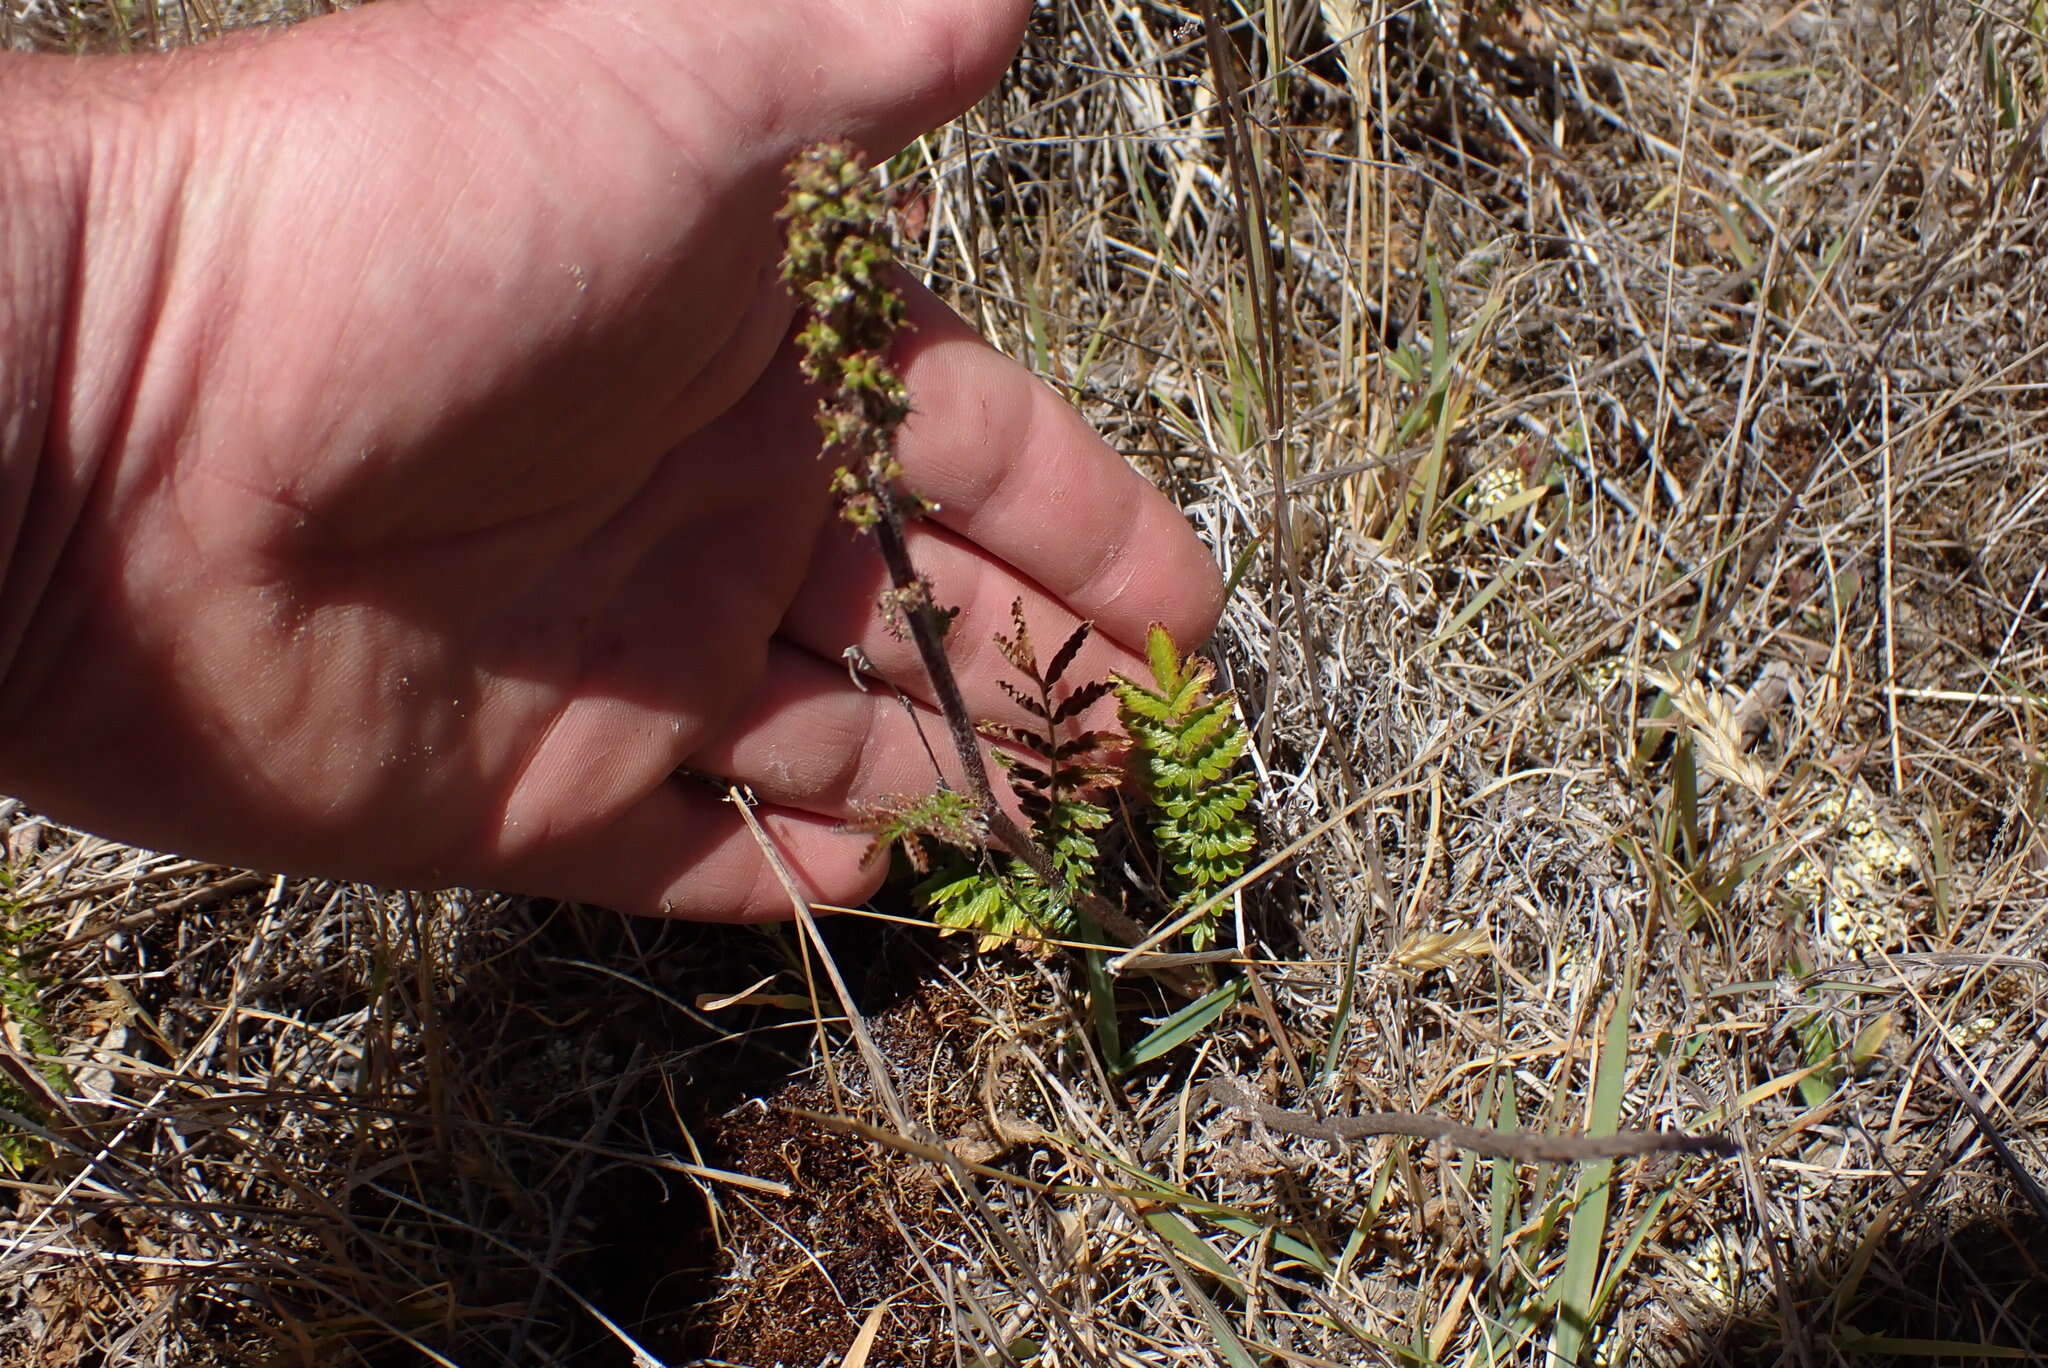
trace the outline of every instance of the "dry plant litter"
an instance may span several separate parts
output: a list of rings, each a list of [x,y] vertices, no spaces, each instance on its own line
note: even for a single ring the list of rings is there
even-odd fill
[[[1070,959],[1030,948],[983,953],[872,913],[825,922],[858,1022],[798,934],[650,924],[470,893],[417,895],[268,879],[118,847],[7,807],[0,1363],[1655,1364],[1993,1363],[2048,1354],[2042,995],[2048,892],[2048,441],[2041,419],[2048,27],[2038,6],[1728,5],[1095,0],[1042,8],[1003,88],[886,168],[913,260],[965,315],[1069,397],[1189,510],[1236,584],[1213,654],[1253,728],[1266,846],[1218,932],[1237,991],[1198,1020],[1135,972],[1122,982],[1160,1052],[1118,1074],[1094,1050]],[[1537,1165],[1388,1137],[1345,1144],[1277,1132],[1211,1095],[1219,1078],[1323,1116],[1418,1110],[1549,1132],[1728,1129],[1742,1154]],[[276,15],[262,6],[7,1],[0,42],[85,47],[185,42]]]

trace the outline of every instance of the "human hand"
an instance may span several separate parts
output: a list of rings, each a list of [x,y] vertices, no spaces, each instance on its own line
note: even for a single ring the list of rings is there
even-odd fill
[[[35,494],[0,583],[0,784],[60,817],[123,839],[268,869],[413,885],[471,884],[700,917],[780,915],[789,904],[734,810],[681,767],[750,785],[768,831],[818,901],[857,902],[880,877],[843,823],[866,798],[931,788],[930,760],[888,689],[856,689],[839,654],[857,644],[887,683],[926,696],[914,653],[874,616],[884,576],[873,549],[830,519],[809,396],[786,341],[791,307],[774,277],[784,164],[804,144],[838,135],[884,153],[953,114],[994,82],[1027,7],[1021,0],[917,0],[886,7],[812,0],[705,0],[695,4],[387,2],[188,57],[103,66],[10,68],[14,127],[30,90],[115,91],[94,110],[66,314]],[[913,292],[913,328],[897,356],[917,410],[900,445],[908,484],[942,509],[913,532],[913,553],[960,616],[951,638],[971,709],[1003,716],[999,661],[986,644],[1016,596],[1049,643],[1086,615],[1100,628],[1086,671],[1129,668],[1151,619],[1194,641],[1212,627],[1220,593],[1215,569],[1173,509],[1026,371],[992,352],[930,296]],[[0,308],[0,358],[27,341]]]

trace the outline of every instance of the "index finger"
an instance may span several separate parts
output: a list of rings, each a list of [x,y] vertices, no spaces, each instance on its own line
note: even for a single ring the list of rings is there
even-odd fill
[[[1207,639],[1221,613],[1222,579],[1213,558],[1172,502],[1095,433],[1082,416],[1024,366],[997,351],[929,291],[911,284],[905,290],[911,328],[898,343],[897,360],[914,408],[896,443],[908,488],[938,505],[934,521],[1030,579],[1101,632],[1142,656],[1148,626],[1161,621],[1184,649]]]

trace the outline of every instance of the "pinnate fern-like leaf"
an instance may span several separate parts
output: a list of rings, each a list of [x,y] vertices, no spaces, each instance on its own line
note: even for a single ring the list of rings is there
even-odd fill
[[[1094,682],[1074,689],[1064,701],[1060,703],[1053,713],[1052,720],[1055,725],[1071,721],[1110,693],[1111,686],[1108,680]],[[1051,682],[1057,683],[1056,677]]]
[[[1065,639],[1049,664],[1041,669],[1020,602],[1012,605],[1011,633],[995,637],[998,650],[1023,681],[1000,686],[1032,723],[983,723],[978,730],[1001,747],[996,756],[1039,847],[1048,855],[1060,886],[1054,887],[1023,860],[991,854],[966,800],[946,793],[915,803],[899,801],[869,820],[879,847],[898,839],[926,877],[915,893],[940,925],[979,932],[985,945],[1018,937],[1065,937],[1085,930],[1074,909],[1102,878],[1102,834],[1115,820],[1100,795],[1135,780],[1150,812],[1147,831],[1176,913],[1204,902],[1242,877],[1257,836],[1250,812],[1255,780],[1238,769],[1249,744],[1230,694],[1210,695],[1215,670],[1206,660],[1182,654],[1164,628],[1154,625],[1147,637],[1150,682],[1117,677],[1064,690],[1060,682],[1080,656],[1090,631],[1085,622]],[[1113,693],[1123,733],[1070,730],[1087,709]],[[1189,928],[1196,949],[1213,944],[1217,919],[1210,914]],[[953,855],[935,862],[920,842],[926,838],[953,848]]]
[[[1148,661],[1154,682],[1162,695],[1177,692],[1181,681],[1181,659],[1177,648],[1162,624],[1154,624],[1148,633],[1147,646]]]
[[[1076,719],[1111,692],[1107,680],[1062,691],[1061,680],[1081,654],[1092,628],[1085,621],[1067,636],[1049,664],[1041,669],[1020,599],[1011,606],[1011,633],[994,638],[998,651],[1024,682],[998,681],[1005,694],[1041,726],[983,722],[980,733],[1004,747],[995,757],[1017,797],[1034,840],[1049,857],[1064,886],[1052,889],[1027,863],[1012,858],[953,861],[919,885],[917,895],[939,924],[982,932],[984,943],[1019,935],[1068,936],[1078,929],[1074,908],[1079,891],[1093,889],[1102,855],[1096,834],[1112,824],[1112,813],[1092,796],[1121,777],[1112,755],[1123,738],[1105,731],[1068,732]]]
[[[1035,685],[1042,685],[1044,680],[1040,673],[1028,626],[1022,611],[1022,598],[1013,601],[1011,616],[1013,635],[996,634],[993,639],[1000,653],[1008,664]]]
[[[1230,695],[1208,696],[1214,668],[1198,657],[1183,657],[1163,626],[1155,624],[1148,633],[1147,654],[1152,676],[1150,685],[1121,676],[1112,680],[1122,722],[1132,741],[1132,765],[1157,813],[1150,829],[1161,858],[1173,876],[1169,881],[1176,912],[1192,908],[1242,877],[1257,836],[1248,811],[1254,789],[1252,775],[1234,773],[1249,744]],[[1190,927],[1190,940],[1199,950],[1214,941],[1216,919],[1212,914]]]
[[[920,798],[891,797],[872,803],[851,826],[871,833],[873,838],[861,861],[865,866],[878,858],[893,844],[900,843],[915,868],[924,873],[931,864],[925,841],[930,838],[955,849],[976,849],[987,842],[986,826],[969,797],[951,789],[943,789]]]
[[[1015,703],[1028,712],[1042,719],[1048,719],[1048,714],[1044,703],[1037,697],[1024,691],[1006,680],[997,680],[998,687]]]

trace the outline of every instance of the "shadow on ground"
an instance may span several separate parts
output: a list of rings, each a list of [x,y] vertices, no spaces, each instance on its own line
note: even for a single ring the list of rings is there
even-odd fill
[[[925,1339],[941,1309],[921,1296],[909,1232],[922,1241],[949,1228],[924,1165],[788,1113],[790,1107],[864,1115],[868,1085],[852,1049],[838,1042],[821,1068],[796,930],[634,922],[588,911],[529,909],[536,924],[445,1011],[445,1074],[464,1081],[451,1130],[476,1136],[441,1163],[415,1163],[397,1205],[417,1202],[442,1212],[440,1239],[470,1225],[477,1256],[445,1303],[460,1310],[452,1324],[410,1327],[415,1341],[376,1355],[378,1362],[415,1363],[423,1346],[464,1364],[635,1363],[634,1343],[666,1362],[836,1362],[859,1328],[849,1311],[895,1296],[890,1338]],[[969,1126],[977,1101],[966,1084],[971,1026],[939,1015],[966,1012],[945,972],[969,947],[922,930],[844,917],[824,923],[826,938],[912,1106],[940,1132]],[[394,1204],[379,1183],[353,1214],[387,1233]],[[832,1015],[833,991],[820,977],[815,990]]]
[[[1753,1313],[1732,1319],[1718,1328],[1690,1362],[1700,1368],[1764,1368],[1854,1364],[1862,1368],[1935,1364],[2048,1363],[2048,1231],[2030,1209],[2016,1202],[2008,1206],[1981,1205],[1972,1213],[1949,1219],[1924,1211],[1912,1211],[1890,1235],[1876,1241],[1859,1273],[1859,1249],[1846,1245],[1791,1269],[1785,1296],[1767,1295]]]

